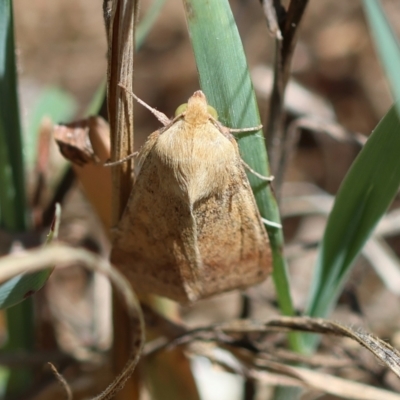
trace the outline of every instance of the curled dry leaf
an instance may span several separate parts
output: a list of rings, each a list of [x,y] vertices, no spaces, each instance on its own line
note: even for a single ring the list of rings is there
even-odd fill
[[[53,134],[61,153],[65,158],[78,165],[82,166],[88,163],[96,162],[97,159],[93,150],[89,135],[89,127],[88,120],[82,120],[71,123],[55,125]]]
[[[82,166],[86,164],[100,161],[103,162],[109,157],[109,151],[110,147],[109,138],[110,129],[108,124],[104,119],[99,116],[94,116],[67,124],[63,124],[55,125],[53,129],[53,135],[59,147],[60,151],[66,159],[77,165]]]
[[[110,131],[108,123],[100,117],[96,116],[69,124],[55,126],[54,131],[54,137],[57,142],[63,156],[72,162],[73,169],[83,187],[85,193],[88,199],[93,206],[101,220],[107,232],[111,227],[111,214],[112,182],[110,169],[104,167],[103,164],[109,159],[110,153]],[[99,188],[101,188],[101,196],[99,196]]]

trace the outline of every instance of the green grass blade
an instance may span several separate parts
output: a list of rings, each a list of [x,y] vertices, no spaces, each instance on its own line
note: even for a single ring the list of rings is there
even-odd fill
[[[84,117],[87,117],[98,114],[103,104],[106,93],[106,79],[104,79],[98,86],[89,104],[84,113]]]
[[[236,128],[252,127],[261,124],[255,96],[242,44],[229,4],[228,0],[210,0],[206,2],[195,0],[184,0],[187,21],[200,79],[200,86],[205,93],[209,102],[218,112],[220,121],[226,126]],[[283,235],[281,229],[267,226],[274,259],[274,271],[273,276],[277,290],[279,303],[283,313],[287,315],[293,315],[293,308],[290,295],[286,261],[283,256]],[[249,134],[242,134],[238,138],[241,154],[245,162],[261,174],[266,176],[270,175],[264,137],[261,131]],[[280,223],[280,217],[276,202],[269,185],[249,173],[249,178],[261,215],[271,221]],[[297,335],[293,335],[290,340],[293,348],[299,349],[299,345],[296,340]]]
[[[15,65],[14,42],[12,8],[10,0],[0,0],[0,120],[1,126],[0,133],[1,137],[0,142],[3,147],[2,154],[7,156],[0,160],[0,167],[3,171],[2,176],[3,180],[0,182],[3,193],[0,214],[0,228],[16,231],[25,230],[27,226],[26,197],[25,193],[24,170],[20,121],[17,91],[17,81]]]
[[[34,348],[34,343],[35,337],[32,333],[34,324],[34,314],[31,300],[20,303],[25,297],[40,289],[48,278],[52,271],[52,267],[46,270],[40,271],[35,273],[20,275],[6,282],[0,286],[0,308],[4,308],[14,306],[11,310],[7,310],[7,318],[9,338],[6,347],[9,350],[28,350]],[[0,370],[0,386],[6,386],[8,393],[12,394],[19,393],[31,384],[33,376],[29,370],[21,370],[11,371],[4,368]],[[59,205],[56,205],[55,221],[49,232],[46,242],[48,244],[57,237],[59,228],[61,209]],[[3,389],[0,388],[0,397]]]
[[[17,91],[17,77],[15,65],[15,54],[12,7],[11,0],[0,0],[0,171],[0,208],[0,229],[5,229],[12,232],[27,230],[28,226],[26,194],[25,195],[24,167],[20,119]],[[33,347],[33,306],[31,301],[25,301],[14,308],[12,312],[7,312],[8,341],[5,347],[9,350],[19,350],[30,351]],[[30,370],[24,369],[18,370],[9,370],[6,386],[6,393],[14,396],[30,384],[33,377]]]
[[[400,48],[397,39],[392,30],[388,21],[385,16],[384,12],[380,3],[378,0],[363,0],[364,7],[368,22],[369,23],[379,57],[383,66],[387,77],[390,83],[390,88],[396,101],[397,112],[400,114],[400,87]]]
[[[19,219],[16,214],[19,210],[16,210],[12,201],[15,197],[14,186],[14,180],[12,174],[11,163],[7,145],[6,134],[2,117],[0,112],[0,189],[0,228],[4,229],[18,225]]]
[[[27,210],[25,199],[24,176],[24,168],[22,156],[22,145],[17,94],[17,83],[15,71],[15,63],[11,4],[3,0],[0,3],[0,26],[5,29],[0,31],[0,99],[1,103],[0,114],[0,188],[0,203],[1,223],[2,227],[10,231],[24,231],[28,228],[25,217]],[[72,98],[64,93],[56,89],[50,89],[45,92],[38,103],[32,116],[30,128],[27,133],[26,151],[33,159],[37,149],[37,135],[42,117],[47,114],[54,120],[70,117],[76,106]],[[49,271],[43,271],[34,274],[19,276],[10,281],[0,285],[0,308],[10,307],[20,302],[43,286],[50,273]]]
[[[17,351],[21,352],[22,351],[28,353],[34,349],[35,338],[33,333],[34,331],[34,308],[31,299],[30,299],[17,305],[10,310],[6,310],[7,314],[8,340],[6,346],[2,347],[9,352]],[[6,398],[20,398],[18,394],[25,391],[33,382],[34,376],[31,369],[20,368],[18,369],[9,369],[8,372],[6,387]]]
[[[380,122],[359,154],[345,178],[337,195],[334,206],[328,220],[323,240],[320,247],[307,314],[316,317],[325,317],[333,308],[339,295],[347,275],[356,257],[371,234],[375,226],[387,209],[395,195],[400,185],[400,121],[394,106]],[[315,344],[315,337],[309,336],[307,341],[311,348]]]
[[[153,2],[146,14],[139,24],[136,31],[136,39],[135,43],[137,51],[141,47],[149,33],[159,15],[160,15],[161,10],[164,5],[166,0],[153,0]]]

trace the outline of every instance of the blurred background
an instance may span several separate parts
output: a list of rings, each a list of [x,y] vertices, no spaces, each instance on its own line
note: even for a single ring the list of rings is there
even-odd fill
[[[293,77],[309,90],[319,94],[331,103],[340,123],[350,130],[368,134],[391,105],[391,99],[385,79],[376,57],[363,14],[362,4],[358,1],[343,4],[328,0],[310,3],[305,14],[292,64]],[[41,90],[48,86],[57,86],[69,92],[78,101],[80,112],[87,105],[97,87],[104,78],[106,69],[106,43],[101,6],[98,1],[74,1],[51,4],[45,1],[35,0],[28,4],[19,0],[14,2],[19,75],[24,114],[28,112]],[[136,93],[150,104],[161,109],[167,114],[173,114],[177,104],[184,103],[198,86],[196,69],[187,31],[182,4],[172,0],[166,2],[159,17],[139,52],[136,62]],[[251,69],[270,65],[273,59],[274,41],[269,36],[260,4],[256,1],[237,1],[231,2]],[[140,132],[154,130],[158,123],[138,106],[136,123]],[[400,7],[396,1],[387,0],[382,2],[393,28],[398,30],[397,20]],[[144,15],[151,1],[143,0],[140,13]],[[265,112],[266,104],[260,100],[260,110]]]

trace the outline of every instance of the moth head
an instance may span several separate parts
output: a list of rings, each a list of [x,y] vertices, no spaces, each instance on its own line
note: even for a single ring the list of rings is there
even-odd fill
[[[216,110],[212,107],[207,104],[206,98],[202,91],[196,91],[193,95],[188,101],[188,103],[183,104],[179,106],[175,112],[175,115],[177,118],[180,114],[184,117],[185,121],[191,124],[196,125],[205,124],[210,118],[217,119],[218,117]]]

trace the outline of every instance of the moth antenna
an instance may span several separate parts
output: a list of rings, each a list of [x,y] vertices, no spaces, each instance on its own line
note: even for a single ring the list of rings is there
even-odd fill
[[[248,132],[257,131],[262,129],[263,127],[263,125],[261,124],[259,125],[254,127],[244,128],[228,128],[231,133],[235,133]]]
[[[120,83],[117,85],[122,88],[135,99],[135,100],[146,108],[155,115],[156,118],[165,126],[166,126],[171,123],[171,120],[163,113],[150,106],[142,100],[136,96],[133,92],[126,87]]]
[[[282,225],[278,223],[271,221],[265,218],[261,217],[262,222],[266,225],[277,228],[282,228]]]
[[[244,167],[254,175],[260,179],[264,181],[271,182],[274,180],[274,176],[270,176],[268,177],[263,175],[259,173],[253,169],[243,160],[241,160]]]
[[[131,159],[136,157],[139,153],[138,151],[135,152],[117,161],[111,162],[107,162],[102,165],[105,167],[112,167],[123,164],[125,162]]]

